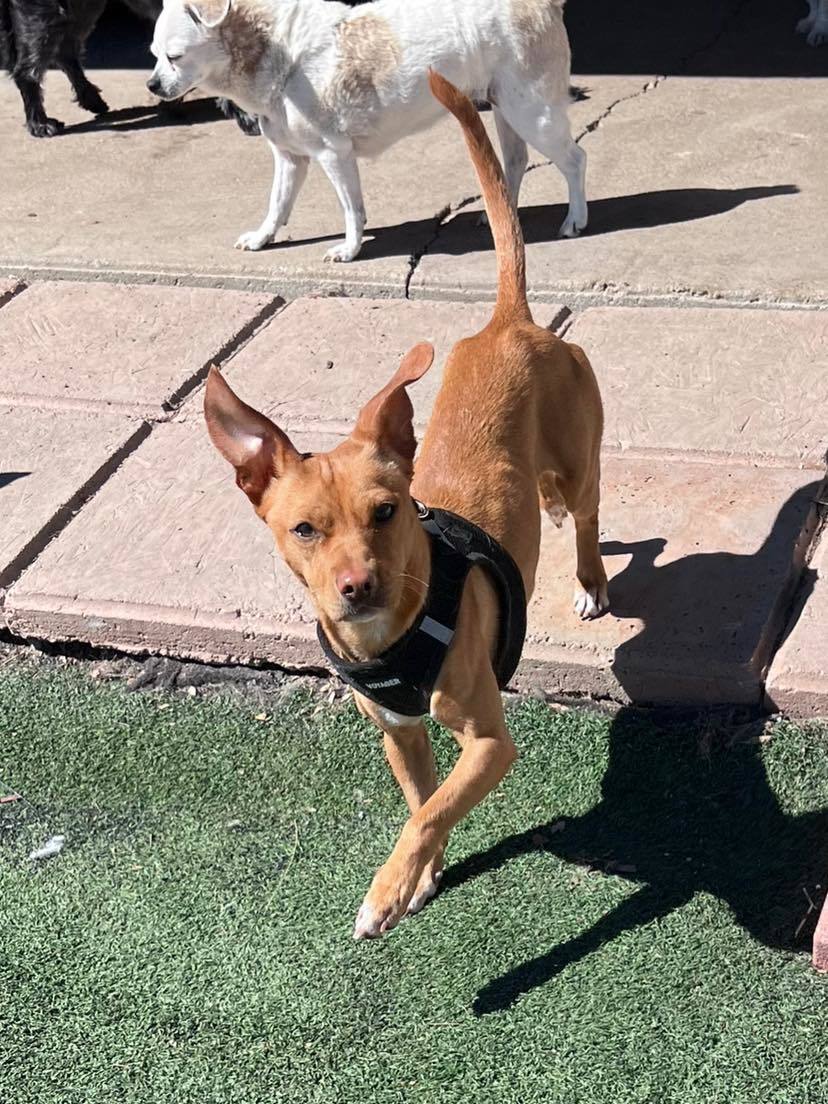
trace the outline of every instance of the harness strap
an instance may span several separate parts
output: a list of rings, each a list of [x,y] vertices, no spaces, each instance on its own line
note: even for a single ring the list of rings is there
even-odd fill
[[[342,679],[362,695],[398,714],[415,717],[428,713],[431,694],[454,636],[466,577],[473,566],[484,567],[495,587],[499,603],[498,637],[494,667],[499,686],[505,688],[517,667],[526,632],[526,602],[522,576],[510,554],[483,530],[467,520],[446,510],[430,509],[415,501],[423,528],[430,538],[432,554],[429,591],[420,613],[406,633],[382,654],[368,661],[346,661],[334,652],[321,626],[317,622],[317,637],[327,658]]]

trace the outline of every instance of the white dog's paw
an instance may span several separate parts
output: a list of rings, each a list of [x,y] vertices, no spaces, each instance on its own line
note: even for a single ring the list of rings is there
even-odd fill
[[[574,598],[574,609],[582,621],[596,618],[609,607],[607,587],[604,585],[599,587],[593,587],[586,590],[578,586],[575,591]]]
[[[422,910],[425,905],[437,894],[443,874],[443,870],[437,870],[433,874],[427,869],[419,883],[406,911],[409,916],[414,915]]]
[[[587,219],[586,215],[578,217],[574,213],[569,213],[559,229],[558,236],[562,238],[576,238],[587,225]]]
[[[809,33],[806,40],[807,44],[812,47],[820,46],[828,40],[828,25],[822,26],[817,25]]]
[[[272,235],[268,233],[263,233],[259,230],[244,233],[237,239],[234,248],[239,250],[248,251],[259,251],[272,241]]]
[[[327,251],[324,256],[324,260],[339,263],[344,263],[352,261],[357,255],[360,249],[360,244],[353,245],[344,240]]]

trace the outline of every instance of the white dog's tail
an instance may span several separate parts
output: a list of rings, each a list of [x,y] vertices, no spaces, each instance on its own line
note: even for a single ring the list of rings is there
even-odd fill
[[[470,99],[442,76],[430,68],[429,82],[432,93],[458,120],[463,128],[464,136],[482,190],[484,202],[495,244],[498,270],[498,285],[495,314],[531,318],[526,296],[525,247],[517,212],[509,196],[501,167],[479,114]]]

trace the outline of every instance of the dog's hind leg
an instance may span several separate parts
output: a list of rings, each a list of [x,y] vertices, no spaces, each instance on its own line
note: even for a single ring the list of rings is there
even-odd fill
[[[76,40],[66,36],[60,46],[57,57],[58,64],[65,73],[71,84],[78,104],[81,108],[94,114],[103,114],[109,110],[108,106],[101,96],[98,88],[88,80],[81,64],[80,57],[80,46]]]
[[[326,149],[316,158],[331,182],[342,206],[345,218],[345,240],[327,251],[324,259],[338,262],[347,262],[353,260],[360,251],[366,219],[358,167],[356,159],[352,152],[344,152]]]
[[[513,92],[507,103],[501,103],[501,108],[509,123],[526,141],[555,164],[567,182],[569,206],[566,218],[560,228],[559,235],[563,237],[575,237],[587,224],[588,214],[585,190],[586,152],[572,140],[566,104],[547,105],[516,96]]]
[[[504,173],[508,191],[513,203],[517,208],[520,189],[528,161],[528,152],[526,142],[513,128],[504,117],[497,107],[493,107],[493,113],[500,144]]]
[[[551,477],[552,485],[559,490],[562,501],[573,517],[576,531],[576,574],[577,584],[574,595],[574,609],[581,619],[585,620],[597,617],[608,608],[607,580],[600,552],[599,537],[600,466],[596,455],[585,477],[577,482],[562,478],[550,472],[543,473],[539,481],[543,493],[546,480]]]
[[[517,208],[520,188],[525,173],[528,157],[526,142],[510,125],[494,105],[493,112],[500,144],[503,167],[508,191],[513,203]],[[488,220],[484,211],[478,219],[478,226],[488,226]]]
[[[260,250],[273,239],[278,229],[288,221],[296,198],[306,177],[309,164],[309,158],[294,155],[280,150],[271,142],[270,144],[274,159],[274,174],[269,207],[266,218],[257,230],[243,233],[235,243],[235,248],[243,250],[256,251]]]

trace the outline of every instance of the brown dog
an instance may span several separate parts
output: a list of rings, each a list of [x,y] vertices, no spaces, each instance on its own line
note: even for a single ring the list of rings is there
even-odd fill
[[[237,398],[215,368],[210,372],[204,411],[212,442],[236,470],[237,483],[271,529],[284,559],[312,596],[321,626],[337,654],[354,661],[381,654],[413,624],[428,592],[432,551],[410,494],[431,506],[446,508],[476,523],[508,550],[520,569],[527,596],[532,592],[539,553],[540,502],[558,524],[567,510],[574,516],[577,548],[576,610],[582,618],[597,616],[607,606],[606,580],[598,545],[599,457],[603,412],[596,380],[583,351],[533,324],[526,298],[523,242],[516,211],[509,200],[497,158],[473,104],[446,80],[431,73],[432,93],[459,119],[482,189],[498,255],[498,294],[491,321],[481,333],[456,343],[446,362],[443,381],[412,478],[416,444],[412,424],[413,409],[405,388],[425,374],[433,359],[433,347],[423,343],[410,351],[389,383],[361,410],[351,436],[329,453],[300,456],[281,429]],[[447,837],[453,826],[499,783],[517,756],[505,723],[492,657],[498,630],[498,601],[488,574],[474,566],[466,579],[454,636],[430,699],[430,715],[454,732],[462,751],[450,775],[439,786],[431,748],[421,717],[399,716],[357,694],[357,706],[384,731],[386,754],[412,813],[387,861],[377,873],[356,918],[355,938],[373,937],[390,929],[408,912],[417,912],[437,890]]]

